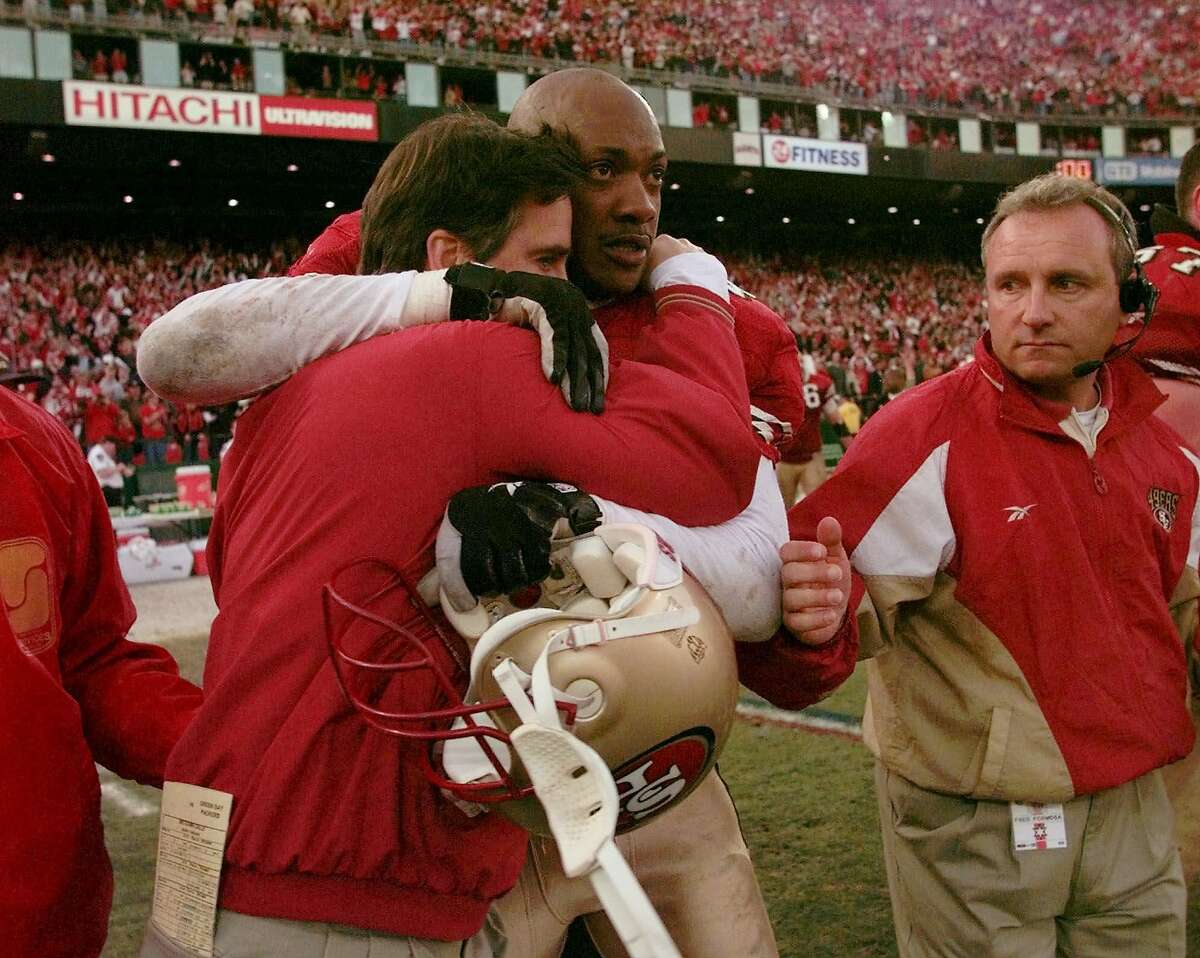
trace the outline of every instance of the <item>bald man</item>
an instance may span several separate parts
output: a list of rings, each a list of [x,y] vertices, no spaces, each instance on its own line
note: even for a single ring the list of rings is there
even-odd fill
[[[592,69],[571,69],[549,75],[530,86],[515,106],[509,126],[531,134],[550,130],[571,140],[588,171],[584,186],[572,193],[573,227],[569,277],[586,292],[615,359],[635,357],[645,331],[655,320],[655,303],[647,288],[669,281],[710,284],[729,294],[752,402],[777,420],[781,437],[804,419],[805,407],[794,339],[778,316],[737,289],[728,290],[723,268],[711,271],[702,252],[678,256],[648,276],[650,249],[656,233],[668,160],[654,115],[640,96],[611,75]],[[617,841],[684,955],[690,958],[772,958],[778,951],[731,798],[714,772],[677,808]],[[535,839],[517,887],[496,904],[508,939],[508,955],[521,958],[552,958],[560,953],[571,921],[585,915],[590,934],[605,958],[618,958],[626,953],[587,881],[566,879],[554,844]],[[359,263],[359,212],[339,217],[288,272],[293,276],[317,272],[356,273]],[[360,309],[343,317],[327,307],[313,321],[331,325],[322,334],[328,341],[350,346],[354,331],[378,327]],[[706,343],[697,340],[691,362],[704,367]],[[764,492],[780,501],[768,462]],[[229,320],[243,326],[253,317],[229,311]],[[291,309],[300,307],[292,293]]]

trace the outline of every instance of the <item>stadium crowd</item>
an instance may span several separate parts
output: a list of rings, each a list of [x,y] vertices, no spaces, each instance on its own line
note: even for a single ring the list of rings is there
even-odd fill
[[[796,335],[799,348],[831,377],[840,396],[865,400],[868,411],[880,391],[882,377],[890,370],[902,370],[906,384],[917,383],[969,361],[985,320],[981,275],[977,267],[958,262],[879,254],[871,256],[822,254],[789,259],[782,257],[728,259],[732,278],[782,316]]]
[[[1193,0],[1150,6],[1126,0],[1099,0],[1085,5],[1064,0],[961,0],[912,4],[897,0],[619,0],[515,0],[501,5],[464,0],[236,0],[124,0],[117,6],[236,29],[258,26],[308,36],[319,33],[449,48],[519,54],[554,60],[620,64],[629,69],[651,69],[790,84],[824,94],[884,105],[910,105],[1031,114],[1163,114],[1194,111],[1200,67],[1200,5]]]
[[[234,251],[203,242],[191,252],[170,244],[115,241],[93,244],[79,242],[9,245],[0,252],[0,314],[6,318],[0,334],[0,353],[12,370],[41,373],[43,383],[24,386],[23,391],[63,421],[86,449],[108,438],[115,442],[118,462],[155,462],[208,459],[208,449],[227,432],[229,416],[188,407],[167,408],[138,382],[134,361],[137,339],[146,326],[176,303],[198,291],[242,279],[282,273],[295,251],[281,245],[255,251]]]
[[[286,243],[256,250],[233,250],[205,242],[192,252],[164,242],[113,241],[97,244],[13,244],[0,252],[0,314],[8,317],[0,336],[0,352],[14,370],[40,372],[48,383],[26,391],[70,427],[85,448],[110,437],[116,444],[118,461],[151,463],[207,457],[224,436],[229,416],[188,407],[166,408],[138,382],[133,360],[138,335],[158,316],[194,292],[242,279],[283,273],[296,250]],[[868,411],[888,369],[901,369],[910,384],[967,361],[984,317],[978,270],[959,263],[869,254],[823,255],[791,259],[734,257],[728,259],[735,280],[781,314],[796,333],[799,346],[835,381],[838,394],[863,401]]]

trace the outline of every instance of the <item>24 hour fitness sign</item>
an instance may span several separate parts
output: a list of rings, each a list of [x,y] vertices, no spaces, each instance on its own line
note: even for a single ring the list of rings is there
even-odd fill
[[[763,163],[768,167],[819,172],[859,175],[867,175],[867,148],[863,144],[771,135],[764,135]]]
[[[111,127],[254,135],[271,135],[376,141],[378,137],[378,124],[374,103],[272,96],[211,90],[155,88],[81,81],[63,81],[64,118],[68,125]]]

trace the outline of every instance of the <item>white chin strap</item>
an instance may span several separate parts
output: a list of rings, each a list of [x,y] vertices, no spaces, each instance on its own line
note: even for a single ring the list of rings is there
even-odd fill
[[[523,723],[509,735],[544,811],[567,877],[588,876],[598,897],[631,958],[681,958],[664,924],[614,842],[619,807],[618,792],[610,769],[594,749],[561,727],[554,705],[544,650],[533,672],[534,702],[526,694],[519,671],[510,658],[494,668],[493,675]],[[543,673],[550,697],[549,725],[540,699]]]

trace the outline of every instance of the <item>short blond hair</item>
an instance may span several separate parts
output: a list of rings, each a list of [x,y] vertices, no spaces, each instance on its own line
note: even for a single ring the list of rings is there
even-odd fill
[[[1047,173],[1031,179],[1002,195],[984,232],[981,243],[981,260],[985,268],[988,245],[994,233],[1007,218],[1019,212],[1048,212],[1076,205],[1090,206],[1103,218],[1110,234],[1110,255],[1117,281],[1121,282],[1133,273],[1137,242],[1136,223],[1126,207],[1115,195],[1091,181],[1054,173]]]

